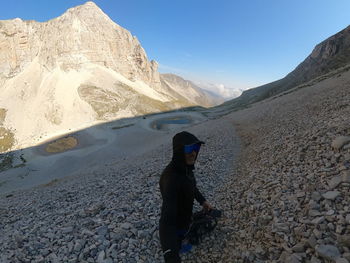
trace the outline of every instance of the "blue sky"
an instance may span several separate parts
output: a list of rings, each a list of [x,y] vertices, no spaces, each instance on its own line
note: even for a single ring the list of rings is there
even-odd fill
[[[205,81],[215,83],[221,83],[232,88],[250,88],[276,80],[283,77],[291,71],[310,54],[315,45],[348,26],[350,22],[350,0],[295,0],[291,1],[283,0],[134,0],[96,0],[95,3],[114,21],[128,30],[139,39],[147,54],[149,59],[155,59],[160,65],[159,71],[176,73],[188,79]],[[1,0],[0,20],[11,19],[17,17],[27,20],[47,21],[64,13],[66,9],[87,2],[78,0],[25,0],[7,1]]]

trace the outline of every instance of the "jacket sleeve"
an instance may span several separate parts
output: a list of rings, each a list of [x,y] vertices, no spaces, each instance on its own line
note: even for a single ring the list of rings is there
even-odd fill
[[[178,242],[177,231],[176,227],[177,207],[177,187],[176,183],[172,180],[167,180],[162,183],[162,194],[163,202],[161,212],[160,224],[159,229],[160,240],[163,252],[164,257],[167,262],[180,262]]]
[[[197,187],[196,185],[195,188],[194,194],[195,198],[198,202],[201,206],[206,200],[202,194],[200,192]]]

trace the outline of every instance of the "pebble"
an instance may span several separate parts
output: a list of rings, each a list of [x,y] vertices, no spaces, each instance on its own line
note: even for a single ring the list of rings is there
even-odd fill
[[[338,191],[329,191],[324,194],[321,195],[326,199],[331,200],[336,200],[334,199],[340,195],[340,192]]]

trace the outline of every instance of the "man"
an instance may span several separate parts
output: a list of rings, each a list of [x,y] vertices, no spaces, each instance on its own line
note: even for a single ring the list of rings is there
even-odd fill
[[[197,158],[200,147],[204,142],[197,139],[193,134],[184,131],[176,134],[173,138],[173,156],[171,161],[166,167],[162,173],[159,183],[163,201],[161,211],[161,217],[159,223],[159,235],[164,257],[166,263],[177,263],[181,262],[179,252],[183,236],[188,231],[191,222],[193,203],[195,198],[205,210],[209,211],[212,207],[198,190],[195,178],[193,174],[194,164]]]

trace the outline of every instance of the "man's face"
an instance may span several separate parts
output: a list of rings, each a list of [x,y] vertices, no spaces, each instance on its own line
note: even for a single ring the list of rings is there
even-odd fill
[[[192,165],[194,164],[196,159],[197,153],[196,151],[192,151],[191,153],[185,153],[185,158],[187,166],[188,165]]]

